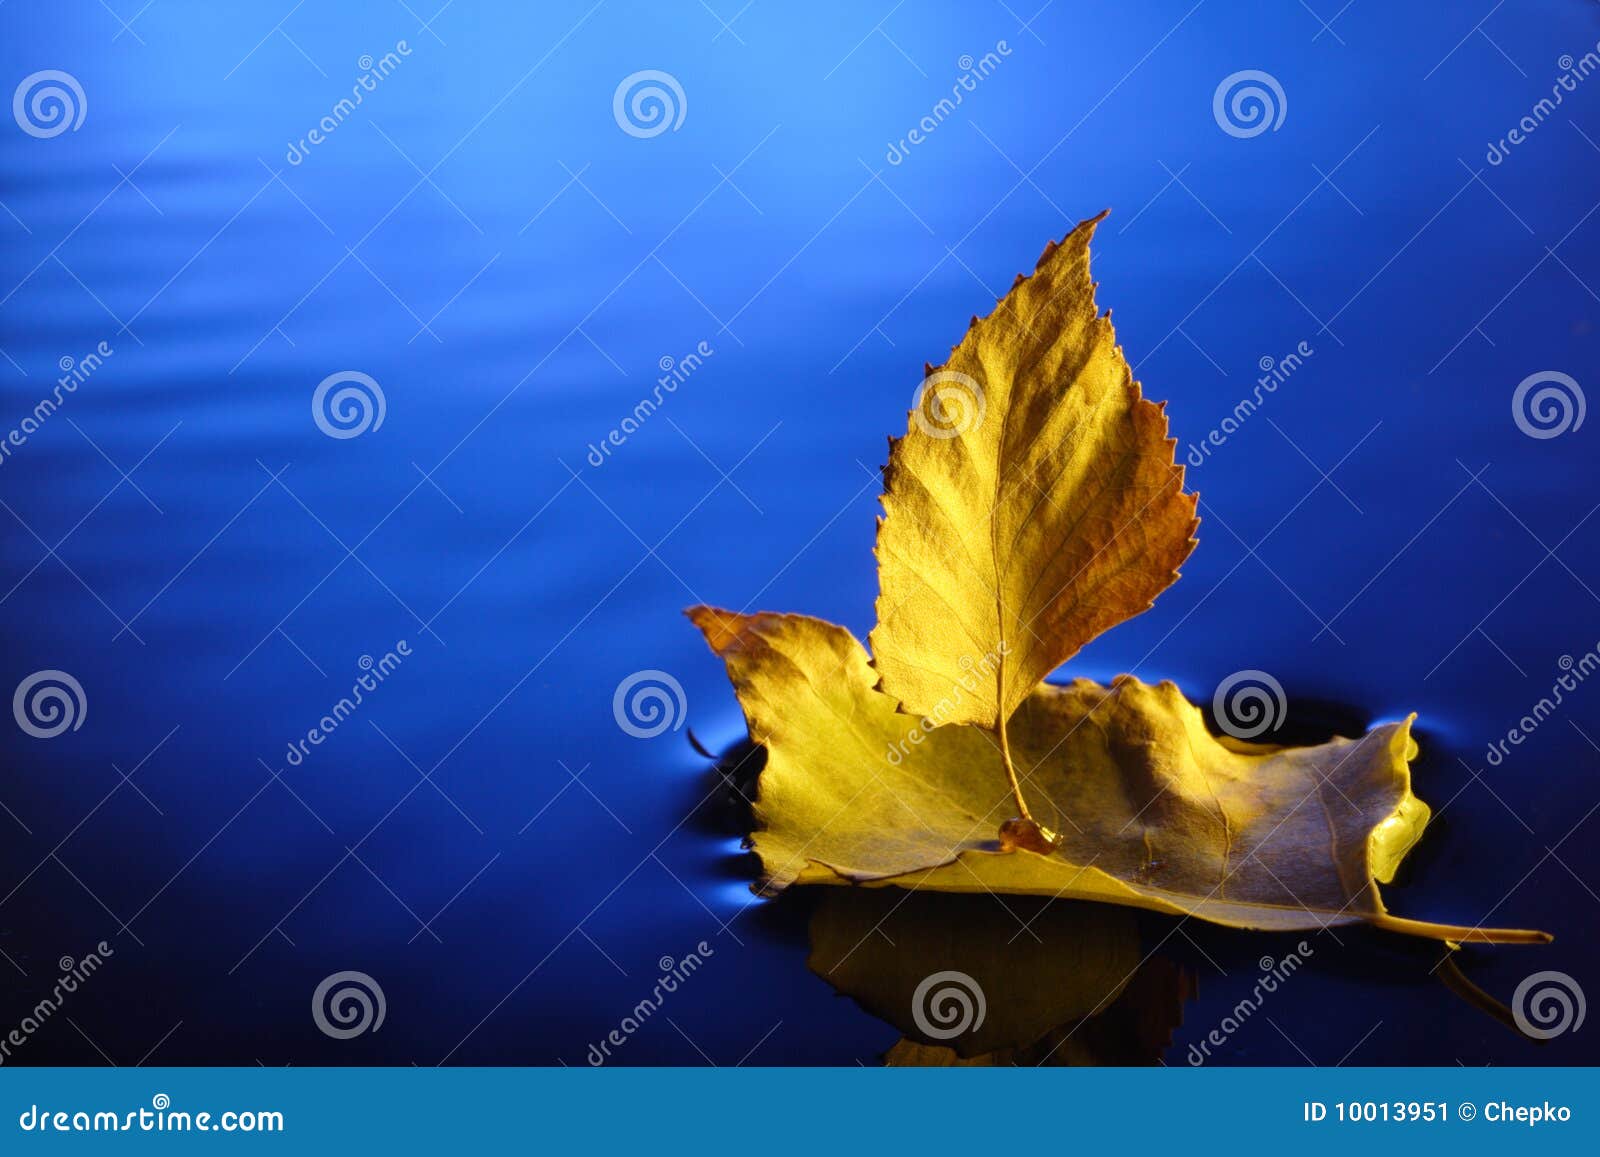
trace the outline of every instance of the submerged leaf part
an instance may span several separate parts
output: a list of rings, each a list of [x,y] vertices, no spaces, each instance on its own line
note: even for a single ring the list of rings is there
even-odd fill
[[[992,834],[1009,813],[1009,796],[994,775],[995,738],[977,727],[936,727],[899,711],[895,698],[875,689],[875,674],[861,645],[843,628],[806,616],[736,613],[698,606],[687,612],[726,664],[754,740],[769,751],[759,784],[753,845],[763,864],[762,890],[773,893],[795,883],[892,885],[937,891],[1018,893],[1115,903],[1255,930],[1309,930],[1360,923],[1448,941],[1545,942],[1545,933],[1455,926],[1407,920],[1387,913],[1378,890],[1423,831],[1430,809],[1412,794],[1408,762],[1416,753],[1409,720],[1380,726],[1358,740],[1338,738],[1314,747],[1288,748],[1219,740],[1207,731],[1200,711],[1171,683],[1148,685],[1124,676],[1107,688],[1085,680],[1036,689],[1010,724],[1018,764],[1046,822],[1061,829],[1060,844],[1049,855],[1020,850],[1002,855]]]

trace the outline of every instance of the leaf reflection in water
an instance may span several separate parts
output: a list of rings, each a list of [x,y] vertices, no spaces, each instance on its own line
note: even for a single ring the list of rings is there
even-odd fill
[[[1137,915],[1112,906],[1022,897],[911,892],[893,888],[823,889],[811,920],[811,969],[837,989],[905,1035],[883,1058],[888,1065],[1136,1065],[1157,1063],[1196,988],[1192,973],[1171,960],[1142,954]]]

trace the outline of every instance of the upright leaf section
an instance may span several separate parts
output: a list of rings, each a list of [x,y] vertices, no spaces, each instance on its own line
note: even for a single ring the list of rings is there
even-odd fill
[[[1145,401],[1117,342],[1109,317],[1098,313],[1089,267],[1090,240],[1103,213],[1046,248],[1031,278],[1022,276],[990,315],[974,322],[943,367],[930,367],[902,438],[891,441],[876,548],[880,581],[876,625],[869,640],[881,688],[907,712],[939,724],[972,723],[996,731],[1047,675],[1097,635],[1148,608],[1194,547],[1196,495],[1185,493],[1162,405]]]

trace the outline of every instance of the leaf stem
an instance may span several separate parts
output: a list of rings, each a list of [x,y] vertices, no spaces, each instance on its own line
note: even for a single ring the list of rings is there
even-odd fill
[[[1001,717],[996,728],[1001,756],[1011,790],[1019,811],[1020,818],[1033,822],[1031,814],[1025,801],[1010,750],[1006,719]]]

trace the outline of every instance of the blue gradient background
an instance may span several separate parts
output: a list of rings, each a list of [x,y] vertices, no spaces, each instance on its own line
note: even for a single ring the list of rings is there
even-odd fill
[[[1509,402],[1519,380],[1550,368],[1599,384],[1600,80],[1591,79],[1498,167],[1483,155],[1600,36],[1600,10],[1586,2],[1045,5],[657,2],[304,4],[13,0],[0,8],[0,82],[64,68],[88,95],[81,129],[39,141],[0,118],[0,426],[12,427],[51,389],[58,361],[109,341],[116,354],[0,467],[2,687],[45,667],[73,672],[90,704],[82,728],[48,741],[0,727],[0,1010],[11,1024],[50,986],[56,961],[110,941],[112,963],[10,1063],[583,1063],[583,1053],[651,989],[659,958],[715,947],[702,974],[618,1054],[619,1063],[868,1063],[896,1035],[804,971],[802,931],[745,892],[736,842],[683,820],[709,785],[682,732],[632,739],[612,719],[612,690],[640,668],[670,671],[686,689],[688,724],[714,748],[743,734],[727,679],[677,612],[694,601],[815,613],[864,634],[871,625],[876,469],[922,375],[1051,239],[1107,205],[1095,270],[1130,361],[1186,448],[1251,392],[1259,362],[1308,341],[1316,353],[1189,481],[1202,493],[1201,544],[1173,591],[1073,660],[1074,674],[1175,679],[1198,701],[1239,668],[1270,670],[1293,701],[1339,703],[1356,722],[1420,712],[1419,794],[1442,813],[1389,904],[1405,916],[1552,929],[1553,947],[1469,952],[1467,971],[1504,999],[1529,972],[1552,967],[1598,989],[1600,687],[1588,687],[1498,768],[1483,754],[1600,635],[1595,421],[1548,441],[1519,433]],[[1558,1063],[1596,1060],[1595,1025],[1538,1050],[1456,1000],[1428,974],[1438,955],[1344,931],[1218,1058],[1227,1063]],[[1152,920],[1149,933],[1202,978],[1169,1060],[1219,1021],[1287,942]],[[389,1001],[382,1031],[341,1043],[318,1033],[306,1008],[319,979],[346,968],[378,977]],[[308,403],[319,380],[348,368],[376,377],[388,400],[382,429],[343,441],[319,433]],[[617,82],[648,67],[676,75],[688,98],[680,130],[635,140],[612,119]],[[1237,140],[1213,121],[1212,90],[1247,67],[1272,72],[1288,96],[1280,130]],[[349,689],[359,661],[406,638],[414,652],[350,722],[296,768],[284,750]],[[652,388],[659,363],[704,341],[716,354],[600,469],[584,457]],[[412,55],[301,165],[284,157],[376,57],[405,39]],[[902,165],[884,154],[999,40],[1012,54]]]

